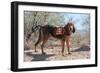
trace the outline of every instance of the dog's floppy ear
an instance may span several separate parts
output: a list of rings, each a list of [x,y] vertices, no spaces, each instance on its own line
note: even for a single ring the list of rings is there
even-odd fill
[[[73,31],[71,32],[75,33],[76,30],[74,24],[73,26]]]
[[[69,31],[75,33],[75,28],[74,23],[69,23]]]

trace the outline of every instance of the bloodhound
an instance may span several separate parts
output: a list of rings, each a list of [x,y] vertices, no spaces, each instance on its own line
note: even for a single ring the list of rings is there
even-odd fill
[[[36,48],[37,45],[41,42],[42,42],[41,48],[42,54],[47,54],[45,53],[43,48],[45,43],[46,43],[49,38],[50,36],[51,38],[51,36],[61,40],[62,48],[62,52],[61,50],[63,57],[64,55],[64,47],[66,42],[67,46],[67,50],[69,55],[70,53],[71,42],[70,44],[71,40],[70,42],[71,36],[71,34],[75,32],[75,27],[73,22],[69,22],[63,27],[55,27],[50,25],[46,25],[42,26],[39,25],[33,28],[32,29],[30,33],[29,35],[28,33],[28,39],[30,37],[32,33],[36,31],[38,28],[39,32],[39,36],[37,42],[35,44],[35,53],[37,51]]]

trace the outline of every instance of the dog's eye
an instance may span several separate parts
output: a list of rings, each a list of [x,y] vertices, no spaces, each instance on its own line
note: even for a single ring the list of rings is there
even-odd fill
[[[70,26],[70,29],[68,30],[73,31],[73,26]]]

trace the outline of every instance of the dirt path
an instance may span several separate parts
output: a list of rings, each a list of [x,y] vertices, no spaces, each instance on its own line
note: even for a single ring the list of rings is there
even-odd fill
[[[71,50],[71,54],[69,55],[67,54],[67,50],[65,50],[65,54],[66,52],[65,56],[62,56],[61,53],[61,48],[57,47],[52,48],[54,49],[51,49],[47,48],[49,49],[44,48],[44,49],[46,53],[46,55],[42,55],[41,53],[41,49],[37,49],[38,51],[39,52],[34,52],[34,50],[28,50],[24,52],[24,60],[25,62],[30,61],[45,61],[58,60],[69,60],[82,59],[89,59],[90,57],[90,48],[87,46],[81,46],[83,47],[76,48],[72,48]]]

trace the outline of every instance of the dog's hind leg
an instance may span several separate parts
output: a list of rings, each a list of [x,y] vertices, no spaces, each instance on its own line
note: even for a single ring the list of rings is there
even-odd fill
[[[36,47],[41,41],[40,37],[37,42],[35,44],[35,52],[37,52]]]
[[[37,42],[35,44],[35,52],[37,52],[36,47],[42,40],[41,31],[40,29],[39,31],[39,36]]]
[[[44,51],[44,46],[47,41],[49,37],[49,36],[45,37],[44,36],[43,42],[41,46],[42,55],[43,53],[45,56],[46,53]]]

